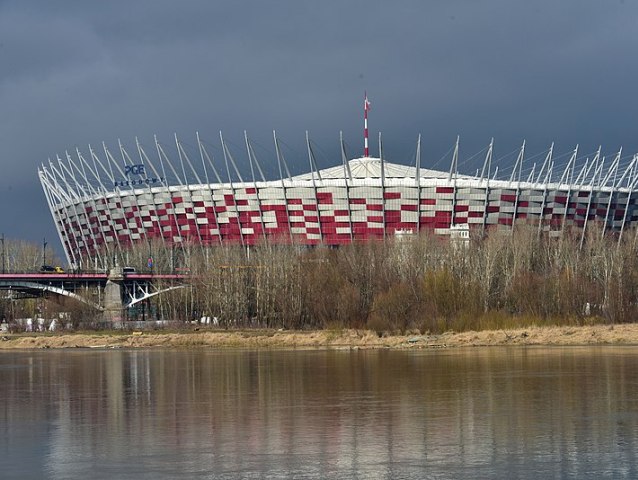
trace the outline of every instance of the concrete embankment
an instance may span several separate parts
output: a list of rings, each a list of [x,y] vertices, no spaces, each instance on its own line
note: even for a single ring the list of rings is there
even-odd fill
[[[578,327],[534,327],[506,330],[451,332],[438,335],[425,334],[380,336],[369,330],[285,331],[261,330],[222,331],[201,329],[197,331],[100,332],[4,334],[0,337],[0,349],[75,348],[148,348],[152,347],[175,348],[379,348],[402,349],[513,345],[604,345],[608,344],[629,345],[638,345],[638,324],[602,325]]]

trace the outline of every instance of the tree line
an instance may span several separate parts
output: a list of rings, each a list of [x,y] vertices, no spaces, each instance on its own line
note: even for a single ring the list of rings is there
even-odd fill
[[[320,247],[310,248],[265,242],[249,248],[222,245],[206,248],[194,244],[177,247],[164,247],[160,242],[136,245],[126,253],[128,263],[145,272],[181,271],[189,274],[191,286],[156,296],[148,314],[159,318],[185,322],[209,317],[220,328],[275,328],[293,329],[366,328],[380,332],[432,332],[495,329],[534,325],[580,325],[588,323],[620,323],[634,321],[638,312],[638,231],[625,231],[621,241],[597,227],[589,226],[584,243],[580,231],[566,232],[560,237],[540,236],[535,228],[517,224],[516,229],[490,230],[484,235],[472,234],[468,240],[454,240],[429,233],[347,245],[334,249]],[[30,246],[20,258],[29,266],[37,265],[37,248]]]
[[[158,302],[163,316],[183,320],[204,316],[216,318],[220,326],[298,329],[345,328],[367,328],[382,332],[428,331],[433,333],[454,330],[513,328],[518,326],[632,322],[638,310],[638,253],[636,232],[626,232],[620,243],[615,235],[604,235],[601,228],[590,227],[583,243],[580,231],[568,232],[558,238],[541,235],[533,227],[519,226],[513,230],[493,230],[482,236],[475,235],[468,240],[452,240],[424,232],[420,235],[347,245],[337,249],[320,248],[304,249],[295,246],[266,243],[250,248],[248,256],[243,248],[221,246],[205,250],[194,248],[186,254],[192,277],[192,289],[171,292]]]

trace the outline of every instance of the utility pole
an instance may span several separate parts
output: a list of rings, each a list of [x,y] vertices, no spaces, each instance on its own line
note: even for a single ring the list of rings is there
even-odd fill
[[[0,239],[1,240],[2,250],[2,274],[6,273],[6,262],[5,243],[5,238],[4,233],[3,233]]]
[[[153,267],[154,261],[153,263],[152,247],[151,240],[149,237],[148,242],[149,254],[147,262],[147,266],[149,269],[151,276],[153,273]]]

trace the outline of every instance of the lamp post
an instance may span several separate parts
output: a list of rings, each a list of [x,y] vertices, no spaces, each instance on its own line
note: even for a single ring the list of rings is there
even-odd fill
[[[2,274],[6,273],[6,263],[5,244],[5,238],[4,233],[3,233],[0,239],[1,240],[2,250]]]
[[[46,249],[48,242],[47,244],[45,237],[43,240],[43,266],[46,265]]]
[[[149,252],[149,256],[147,262],[147,266],[149,269],[151,274],[153,274],[153,264],[152,247],[151,240],[149,237],[148,242]]]

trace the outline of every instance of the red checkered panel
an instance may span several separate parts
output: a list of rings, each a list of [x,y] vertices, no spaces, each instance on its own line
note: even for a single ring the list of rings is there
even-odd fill
[[[638,221],[636,198],[628,193],[584,189],[554,190],[542,187],[521,189],[500,182],[495,189],[479,182],[452,182],[433,180],[430,185],[417,186],[403,182],[388,182],[382,187],[379,182],[344,184],[300,183],[283,186],[274,183],[244,184],[203,187],[178,187],[130,192],[115,192],[106,198],[98,197],[60,207],[55,212],[56,222],[65,248],[72,258],[94,255],[105,248],[126,247],[137,242],[159,239],[168,244],[187,243],[253,245],[267,238],[277,242],[311,245],[339,245],[357,241],[392,236],[397,232],[429,230],[446,235],[452,224],[467,224],[472,228],[483,227],[512,228],[513,223],[524,222],[536,225],[546,232],[560,231],[566,227],[584,228],[588,222],[603,222],[610,229],[619,230],[624,223]]]

